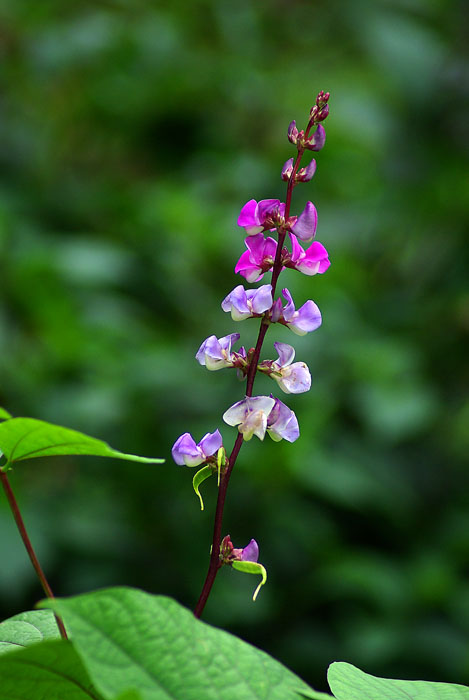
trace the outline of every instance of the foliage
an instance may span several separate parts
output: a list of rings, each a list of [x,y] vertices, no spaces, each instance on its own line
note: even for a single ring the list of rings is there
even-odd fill
[[[16,616],[0,624],[0,645],[7,644],[0,656],[0,700],[10,700],[12,692],[20,700],[31,700],[31,689],[53,700],[79,700],[90,697],[96,700],[190,700],[197,698],[228,700],[287,700],[301,697],[322,700],[331,697],[308,687],[294,674],[266,654],[227,633],[204,624],[173,600],[127,588],[113,588],[71,598],[44,601],[41,605],[51,608],[63,618],[72,641],[59,640],[54,617],[50,610],[33,611]],[[351,665],[341,662],[330,665],[327,678],[336,700],[469,700],[469,688],[450,684],[382,679],[368,675]]]
[[[194,615],[172,600],[161,596],[152,596],[141,591],[123,588],[115,588],[67,599],[43,602],[63,617],[73,644],[62,641],[24,642],[32,646],[0,656],[0,700],[9,700],[11,688],[15,687],[15,696],[22,700],[30,700],[32,687],[53,699],[72,700],[88,697],[111,700],[122,694],[137,691],[142,700],[189,699],[194,698],[242,700],[265,698],[283,700],[298,698],[301,691],[308,693],[309,689],[300,679],[266,654],[225,632],[211,627],[195,619]],[[43,611],[23,614],[21,620],[33,629],[44,629]],[[13,624],[19,624],[17,617],[0,624],[0,637],[9,636]],[[50,613],[46,621],[52,622]]]
[[[328,672],[328,681],[335,698],[339,700],[469,700],[469,687],[459,685],[442,683],[435,683],[424,681],[405,681],[379,678],[369,675],[349,664],[341,662],[332,663]]]
[[[145,463],[160,463],[165,461],[157,458],[148,458],[123,453],[113,449],[103,441],[87,436],[80,432],[35,419],[27,418],[12,418],[0,423],[0,448],[7,460],[9,466],[22,460],[38,457],[45,457],[55,455],[83,455],[105,457],[110,457]]]

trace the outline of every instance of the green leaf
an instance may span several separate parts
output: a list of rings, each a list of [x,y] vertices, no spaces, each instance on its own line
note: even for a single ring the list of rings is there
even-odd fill
[[[3,407],[0,407],[0,420],[4,420],[11,419],[12,417],[10,413],[6,411]]]
[[[60,636],[54,614],[49,610],[32,611],[24,612],[6,620],[0,624],[0,654],[12,651],[18,650],[18,647],[25,647],[45,640],[61,638]]]
[[[104,700],[103,696],[96,691],[91,683],[82,662],[71,643],[60,640],[51,640],[37,644],[0,656],[0,700],[33,700],[37,698],[47,698],[47,700]]]
[[[76,431],[39,420],[30,418],[13,418],[0,424],[0,449],[4,454],[10,464],[29,458],[58,455],[82,455],[110,457],[145,463],[162,463],[164,459],[142,457],[123,453],[113,449],[105,442]]]
[[[196,494],[199,498],[201,506],[201,510],[204,511],[204,505],[202,497],[199,491],[199,486],[207,479],[213,474],[213,470],[212,466],[208,465],[201,469],[194,475],[193,480],[193,487]]]
[[[255,601],[260,590],[261,586],[265,584],[267,580],[267,572],[264,566],[256,562],[246,561],[233,561],[232,566],[235,569],[241,572],[252,574],[257,574],[262,576],[262,580],[257,587],[253,595],[253,601]]]
[[[225,632],[212,627],[196,619],[193,614],[171,599],[128,588],[113,588],[71,598],[42,601],[41,606],[53,608],[65,621],[77,650],[95,686],[107,700],[131,688],[137,688],[144,700],[297,700],[301,691],[306,695],[310,690],[307,685],[286,668],[266,654]]]
[[[328,669],[328,682],[336,700],[469,700],[469,687],[453,684],[423,681],[409,681],[379,678],[367,674],[350,664],[343,662],[334,662]]]

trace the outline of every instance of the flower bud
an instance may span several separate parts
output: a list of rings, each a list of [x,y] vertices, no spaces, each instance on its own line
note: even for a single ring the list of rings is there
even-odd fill
[[[326,139],[326,133],[323,126],[320,123],[313,135],[308,138],[305,142],[305,148],[310,149],[308,150],[318,151],[322,149],[325,143]]]
[[[292,144],[296,145],[298,136],[298,129],[297,129],[295,120],[293,120],[289,125],[287,133],[288,139]]]
[[[326,119],[329,113],[329,106],[327,103],[323,108],[319,110],[317,115],[315,119],[316,123],[322,121]]]
[[[315,173],[316,169],[316,162],[314,158],[308,166],[301,168],[297,173],[295,178],[296,182],[307,182],[311,180]]]
[[[281,176],[282,180],[285,181],[289,181],[291,177],[293,170],[294,159],[290,157],[285,163],[282,169]]]

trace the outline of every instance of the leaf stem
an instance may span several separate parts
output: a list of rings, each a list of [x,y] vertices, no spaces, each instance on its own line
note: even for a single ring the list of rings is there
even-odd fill
[[[7,475],[4,471],[0,470],[0,478],[9,504],[17,526],[27,552],[39,580],[47,598],[54,599],[53,593],[36,555],[30,539],[27,532],[21,513],[9,481]],[[60,634],[63,639],[68,639],[64,624],[60,617],[55,614],[55,617]]]
[[[214,583],[217,574],[222,565],[220,561],[220,548],[223,514],[227,490],[230,477],[243,442],[243,436],[240,432],[236,438],[233,449],[229,457],[228,467],[222,476],[218,494],[214,523],[212,546],[208,570],[204,584],[194,612],[195,617],[200,618]],[[269,325],[268,312],[262,319],[256,344],[247,375],[246,397],[251,397],[263,342]],[[287,230],[280,228],[278,232],[278,239],[271,281],[273,299],[275,294],[278,278],[282,269],[281,262],[281,256]],[[304,148],[299,148],[290,179],[288,179],[285,209],[285,222],[288,221],[293,189],[295,185],[295,176],[297,172],[304,152]],[[314,122],[310,121],[306,130],[305,137],[306,139]]]

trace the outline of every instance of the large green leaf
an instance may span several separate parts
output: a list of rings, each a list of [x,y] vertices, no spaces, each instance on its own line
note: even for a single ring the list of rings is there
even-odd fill
[[[6,620],[0,624],[0,654],[7,652],[16,650],[20,647],[28,646],[45,640],[60,638],[56,620],[51,610],[38,610],[32,611],[24,612]]]
[[[286,668],[266,654],[233,636],[197,620],[192,613],[173,600],[162,596],[154,596],[135,589],[115,588],[66,599],[45,600],[41,605],[53,608],[64,620],[71,634],[74,646],[81,657],[93,683],[106,699],[132,688],[137,689],[145,700],[298,700],[301,690],[306,697],[314,697],[307,685]]]
[[[328,680],[331,690],[337,700],[469,700],[469,687],[453,684],[423,681],[409,681],[379,678],[367,674],[350,664],[343,662],[335,662],[329,667]]]
[[[87,455],[116,458],[145,463],[162,463],[164,459],[142,457],[123,453],[113,449],[105,442],[76,431],[39,420],[30,418],[13,418],[0,423],[0,448],[10,464],[29,458],[56,455]]]
[[[1,655],[0,660],[0,700],[35,700],[41,698],[49,700],[104,700],[102,695],[97,692],[90,681],[82,662],[71,644],[62,640],[52,640],[33,645],[17,651]]]

